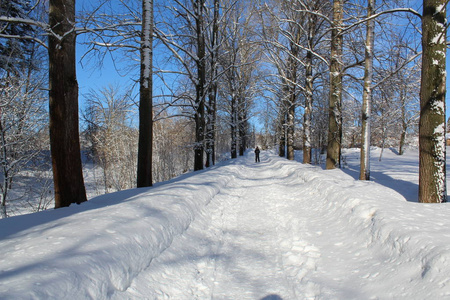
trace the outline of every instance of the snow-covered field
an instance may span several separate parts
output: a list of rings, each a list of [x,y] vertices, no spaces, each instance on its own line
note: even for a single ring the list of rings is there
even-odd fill
[[[150,188],[135,189],[97,197],[81,205],[0,220],[0,299],[290,299],[450,299],[450,204],[417,204],[417,153],[412,151],[401,157],[386,149],[382,161],[378,162],[378,150],[374,148],[372,166],[373,182],[355,181],[358,174],[358,151],[346,150],[346,169],[329,171],[280,158],[269,152],[262,152],[261,163],[255,164],[251,153],[244,157],[218,165],[208,170],[185,175]]]

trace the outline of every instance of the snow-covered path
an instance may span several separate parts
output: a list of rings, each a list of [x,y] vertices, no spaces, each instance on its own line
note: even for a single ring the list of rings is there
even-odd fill
[[[100,196],[80,205],[0,220],[0,299],[96,299],[172,299],[176,300],[209,299],[279,300],[320,299],[450,299],[450,204],[431,205],[408,202],[396,191],[376,183],[355,180],[341,170],[325,170],[280,158],[269,152],[261,152],[261,163],[254,163],[252,154],[220,164],[204,171],[187,174],[149,188],[134,189]],[[409,166],[418,160],[412,156]],[[414,189],[414,181],[408,187]]]
[[[125,293],[116,293],[114,298],[122,299],[286,299],[368,299],[371,295],[380,297],[379,291],[385,289],[384,296],[401,296],[390,284],[394,272],[388,264],[388,258],[376,244],[369,247],[356,236],[357,231],[347,225],[349,220],[341,220],[324,206],[316,189],[308,187],[298,175],[298,164],[285,163],[275,167],[267,154],[259,164],[253,163],[252,157],[248,156],[226,188],[216,195],[183,235],[175,238],[171,246],[134,280]]]

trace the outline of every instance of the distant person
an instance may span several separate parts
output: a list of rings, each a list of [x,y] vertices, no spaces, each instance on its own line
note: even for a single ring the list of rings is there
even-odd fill
[[[260,150],[258,146],[257,146],[254,152],[255,152],[255,162],[260,162],[260,158],[259,153],[260,155]]]

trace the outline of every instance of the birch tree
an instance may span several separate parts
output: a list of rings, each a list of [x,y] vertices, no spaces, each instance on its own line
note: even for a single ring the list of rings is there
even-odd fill
[[[371,19],[375,5],[375,0],[368,0],[367,5],[367,15],[366,36],[365,59],[364,82],[362,116],[362,135],[360,162],[360,180],[370,180],[370,156],[371,134],[371,101],[372,93],[371,91],[373,71],[373,59],[374,37],[374,20]]]
[[[442,0],[423,0],[423,6],[422,29],[422,46],[423,50],[422,61],[422,73],[420,97],[419,150],[419,202],[426,203],[439,203],[446,202],[446,165],[445,130],[445,100],[446,72],[445,68],[446,60],[446,31],[447,27],[446,12],[446,1]]]

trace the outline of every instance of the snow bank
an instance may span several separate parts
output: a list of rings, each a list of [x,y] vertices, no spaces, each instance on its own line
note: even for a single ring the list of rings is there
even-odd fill
[[[0,220],[0,299],[107,299],[115,290],[124,291],[135,276],[149,265],[151,261],[170,245],[174,237],[183,233],[198,213],[233,177],[232,170],[237,168],[230,164],[221,167],[180,177],[172,181],[149,188],[134,189],[97,197],[81,205]]]
[[[222,164],[209,170],[183,176],[171,181],[148,188],[130,190],[98,197],[82,205],[0,220],[0,299],[107,299],[129,287],[134,278],[149,266],[151,262],[170,246],[175,237],[183,234],[197,216],[201,215],[212,198],[219,193],[227,198],[227,187],[239,186],[239,178],[248,170],[244,162],[249,157]],[[412,299],[441,299],[450,296],[450,233],[449,204],[432,205],[407,202],[403,196],[394,190],[373,182],[361,182],[339,170],[328,171],[272,156],[260,168],[268,183],[272,174],[284,174],[283,184],[290,187],[295,186],[296,193],[313,205],[314,215],[325,222],[315,223],[318,227],[333,226],[342,231],[351,232],[355,240],[343,239],[342,244],[358,243],[375,250],[385,265],[371,266],[370,275],[357,275],[377,277],[384,280],[364,280],[365,290],[379,298]],[[350,263],[358,253],[345,254]],[[308,222],[304,215],[294,214],[303,222]],[[278,198],[290,201],[287,194]]]
[[[305,182],[302,192],[322,195],[316,199],[318,210],[322,211],[324,218],[330,218],[329,223],[335,226],[341,226],[342,230],[354,231],[356,241],[364,242],[366,246],[378,249],[379,255],[384,257],[385,265],[379,269],[386,274],[386,278],[397,278],[391,282],[389,290],[374,292],[382,298],[391,298],[414,299],[441,299],[450,296],[450,243],[449,221],[450,204],[423,204],[407,202],[403,196],[393,190],[373,182],[358,181],[345,174],[340,170],[324,171],[316,169],[308,170],[302,169],[298,174]],[[399,274],[404,277],[404,281],[398,281]],[[353,241],[342,241],[347,244]]]

